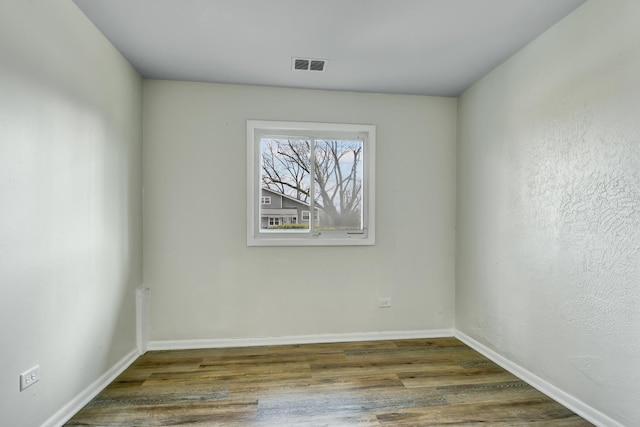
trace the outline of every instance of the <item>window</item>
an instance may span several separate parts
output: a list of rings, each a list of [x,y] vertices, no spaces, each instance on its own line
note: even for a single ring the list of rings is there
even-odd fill
[[[260,121],[249,120],[247,124],[247,166],[248,170],[247,197],[247,245],[255,246],[373,245],[375,241],[374,218],[374,204],[375,126],[342,124]],[[263,207],[266,197],[263,193],[274,195],[283,200],[279,208],[271,206]]]
[[[261,204],[271,204],[271,197],[269,196],[262,196],[261,199]]]
[[[306,210],[308,211],[302,211],[302,215],[301,217],[303,222],[307,224],[311,223],[311,216],[310,211]],[[318,228],[320,224],[320,213],[318,209],[316,207],[316,214],[314,219],[314,223]]]

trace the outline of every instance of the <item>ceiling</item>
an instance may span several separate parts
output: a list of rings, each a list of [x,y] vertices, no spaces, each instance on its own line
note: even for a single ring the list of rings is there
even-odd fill
[[[582,4],[585,0],[73,0],[98,28],[145,78],[368,92],[456,96],[528,43]],[[291,60],[296,57],[328,60],[324,71],[293,71]]]

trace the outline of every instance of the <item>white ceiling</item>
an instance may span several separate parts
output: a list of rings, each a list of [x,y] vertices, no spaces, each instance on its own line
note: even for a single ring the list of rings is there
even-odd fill
[[[371,92],[456,96],[544,31],[582,4],[585,0],[74,0],[79,7],[145,78]],[[326,72],[291,71],[292,57],[328,59]]]

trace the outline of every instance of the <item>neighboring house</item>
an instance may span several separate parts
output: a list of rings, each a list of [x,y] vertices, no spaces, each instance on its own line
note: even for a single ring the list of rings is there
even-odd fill
[[[262,188],[261,198],[260,203],[261,229],[277,226],[291,224],[302,224],[308,227],[310,220],[310,205],[294,198],[278,192],[264,188]],[[319,209],[316,208],[316,226],[319,222]]]

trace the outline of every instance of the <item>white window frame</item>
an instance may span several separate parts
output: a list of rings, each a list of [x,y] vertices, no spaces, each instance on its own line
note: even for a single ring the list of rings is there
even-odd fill
[[[247,246],[362,246],[375,244],[375,161],[376,127],[372,125],[277,121],[247,120]],[[285,230],[281,232],[274,230],[265,231],[260,229],[260,205],[262,188],[259,182],[260,176],[260,138],[265,135],[286,137],[333,138],[357,138],[362,140],[364,145],[363,156],[363,201],[362,208],[363,228],[362,232],[338,231],[329,231],[315,232],[299,231],[293,232]]]
[[[261,200],[261,204],[268,205],[272,204],[271,203],[271,196],[262,196],[260,202]]]

